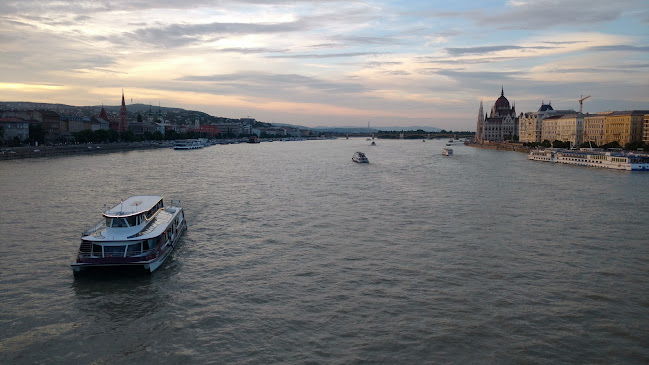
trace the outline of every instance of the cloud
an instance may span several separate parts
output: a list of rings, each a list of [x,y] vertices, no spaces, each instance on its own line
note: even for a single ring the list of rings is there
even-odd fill
[[[620,18],[624,13],[622,9],[627,9],[640,6],[642,2],[637,0],[621,0],[614,2],[603,0],[574,0],[570,1],[552,0],[542,0],[527,2],[518,1],[510,3],[510,7],[503,10],[483,14],[475,21],[480,21],[486,24],[496,24],[502,29],[532,29],[536,30],[568,25],[572,26],[576,21],[582,24],[594,24],[612,21]]]
[[[510,79],[522,74],[520,72],[510,71],[495,72],[493,71],[470,71],[448,70],[439,70],[437,74],[449,77],[458,80],[475,80],[492,81],[496,81],[504,79]]]
[[[486,64],[497,63],[510,60],[515,60],[521,57],[507,57],[503,56],[499,57],[490,57],[468,58],[453,59],[434,57],[424,56],[426,57],[416,57],[415,60],[420,63],[429,63],[443,65],[471,65]]]
[[[392,61],[388,61],[382,62],[378,61],[376,62],[369,62],[365,64],[365,67],[372,68],[379,68],[385,66],[395,66],[403,64],[403,62]]]
[[[307,59],[314,58],[312,59],[337,58],[355,57],[366,56],[376,56],[389,54],[385,52],[343,52],[341,53],[334,53],[312,54],[303,54],[281,55],[273,55],[268,58],[277,58],[300,59]]]
[[[527,47],[512,45],[502,45],[500,46],[486,46],[476,47],[454,48],[444,48],[448,53],[454,56],[469,54],[481,54],[497,52],[511,50],[528,50],[549,49],[553,49],[557,47],[539,46],[535,46]]]
[[[251,54],[277,53],[284,53],[289,52],[289,50],[283,49],[259,48],[223,48],[219,49],[212,50],[215,52],[224,53],[230,53]]]
[[[396,70],[392,71],[386,71],[382,72],[383,74],[391,76],[407,76],[412,74],[412,73],[407,71],[401,70]]]
[[[614,65],[598,67],[565,67],[549,69],[548,72],[557,73],[604,73],[609,74],[619,72],[631,73],[640,72],[645,72],[638,69],[649,68],[649,64],[631,64],[629,65]]]
[[[198,95],[207,112],[223,115],[230,101],[238,101],[241,108],[234,114],[245,115],[260,112],[256,119],[279,120],[297,110],[307,110],[317,104],[321,115],[337,108],[339,115],[408,115],[426,115],[433,123],[473,119],[481,96],[498,98],[502,83],[509,99],[532,100],[536,110],[541,98],[574,102],[574,93],[594,94],[608,92],[611,98],[638,98],[646,91],[647,57],[646,26],[649,16],[646,0],[569,0],[508,0],[487,4],[465,1],[440,3],[427,1],[397,2],[382,0],[325,1],[317,0],[153,0],[109,1],[8,0],[0,2],[0,63],[6,83],[69,85],[66,93],[55,89],[46,96],[61,102],[98,99],[125,87],[137,98],[153,97],[187,106]],[[300,112],[296,122],[308,117],[307,112]],[[4,92],[3,97],[30,95]],[[261,114],[272,109],[274,114]]]
[[[384,45],[393,45],[403,43],[395,38],[391,37],[381,37],[359,36],[348,36],[346,37],[340,37],[340,39],[346,42],[351,43],[358,44],[362,44],[377,45],[375,44]]]
[[[641,52],[649,52],[649,46],[642,46],[620,45],[608,45],[606,46],[599,46],[589,47],[588,50],[593,51],[601,51],[603,52],[608,51],[612,51],[616,52],[620,51]]]
[[[123,35],[131,39],[143,43],[162,44],[168,47],[180,47],[207,40],[211,41],[221,36],[279,33],[303,31],[308,28],[303,22],[295,21],[293,22],[287,22],[270,24],[254,23],[225,23],[217,22],[202,24],[175,24],[152,27],[140,28],[132,32]]]
[[[218,86],[218,85],[230,87],[245,88],[249,90],[275,90],[275,91],[291,89],[306,89],[323,92],[350,93],[356,93],[368,90],[360,84],[356,83],[342,82],[333,82],[311,77],[295,74],[275,74],[256,72],[240,72],[240,73],[216,75],[190,75],[177,78],[178,81],[199,82],[206,82],[212,85]]]
[[[581,43],[586,43],[586,41],[545,41],[541,43],[547,44],[560,45],[569,45]]]

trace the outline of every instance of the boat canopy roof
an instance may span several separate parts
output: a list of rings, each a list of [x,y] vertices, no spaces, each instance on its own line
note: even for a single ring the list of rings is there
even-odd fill
[[[157,205],[162,200],[162,196],[132,196],[122,202],[114,207],[104,212],[103,216],[111,218],[120,217],[126,217],[140,214],[148,211]]]

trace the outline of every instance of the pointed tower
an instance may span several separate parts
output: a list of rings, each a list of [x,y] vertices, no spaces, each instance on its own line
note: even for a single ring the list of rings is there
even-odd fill
[[[128,129],[127,120],[127,112],[125,104],[124,93],[122,89],[122,100],[120,112],[120,121],[119,123],[118,132],[124,132]]]
[[[106,121],[109,121],[109,118],[106,111],[105,110],[103,105],[102,103],[102,108],[100,112],[99,117],[100,118]]]
[[[164,121],[163,116],[161,109],[160,102],[159,103],[159,109],[157,114],[157,118],[156,118],[158,122],[162,122]]]
[[[147,120],[150,124],[151,123],[154,121],[154,114],[152,110],[152,106],[150,103],[150,107],[147,116]]]
[[[475,142],[478,143],[483,143],[484,139],[484,124],[485,120],[483,108],[483,103],[481,100],[480,104],[477,122],[475,138]]]

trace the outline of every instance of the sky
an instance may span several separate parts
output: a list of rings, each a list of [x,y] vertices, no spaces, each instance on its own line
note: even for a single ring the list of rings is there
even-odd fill
[[[518,113],[538,110],[542,102],[551,102],[554,109],[579,109],[579,97],[591,95],[583,104],[584,112],[594,113],[612,110],[649,109],[649,2],[645,0],[585,0],[423,1],[248,0],[163,0],[97,1],[3,0],[0,4],[0,100],[57,103],[81,106],[121,104],[122,89],[128,102],[198,110],[217,116],[233,118],[251,117],[263,122],[286,123],[307,126],[427,126],[453,130],[474,130],[481,100],[488,111],[503,91]]]

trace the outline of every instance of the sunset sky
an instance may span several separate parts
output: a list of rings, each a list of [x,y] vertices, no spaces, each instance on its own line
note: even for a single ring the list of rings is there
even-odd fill
[[[233,118],[252,117],[260,121],[315,126],[401,126],[420,125],[455,130],[474,130],[480,101],[489,109],[501,93],[501,87],[518,112],[537,110],[543,101],[551,101],[554,109],[579,109],[579,95],[592,95],[584,104],[584,112],[594,113],[609,110],[649,109],[649,4],[646,0],[532,1],[391,1],[273,0],[215,1],[204,0],[58,1],[4,0],[0,4],[0,100],[45,102],[75,105],[119,105],[123,88],[128,102],[198,110],[214,115]]]

